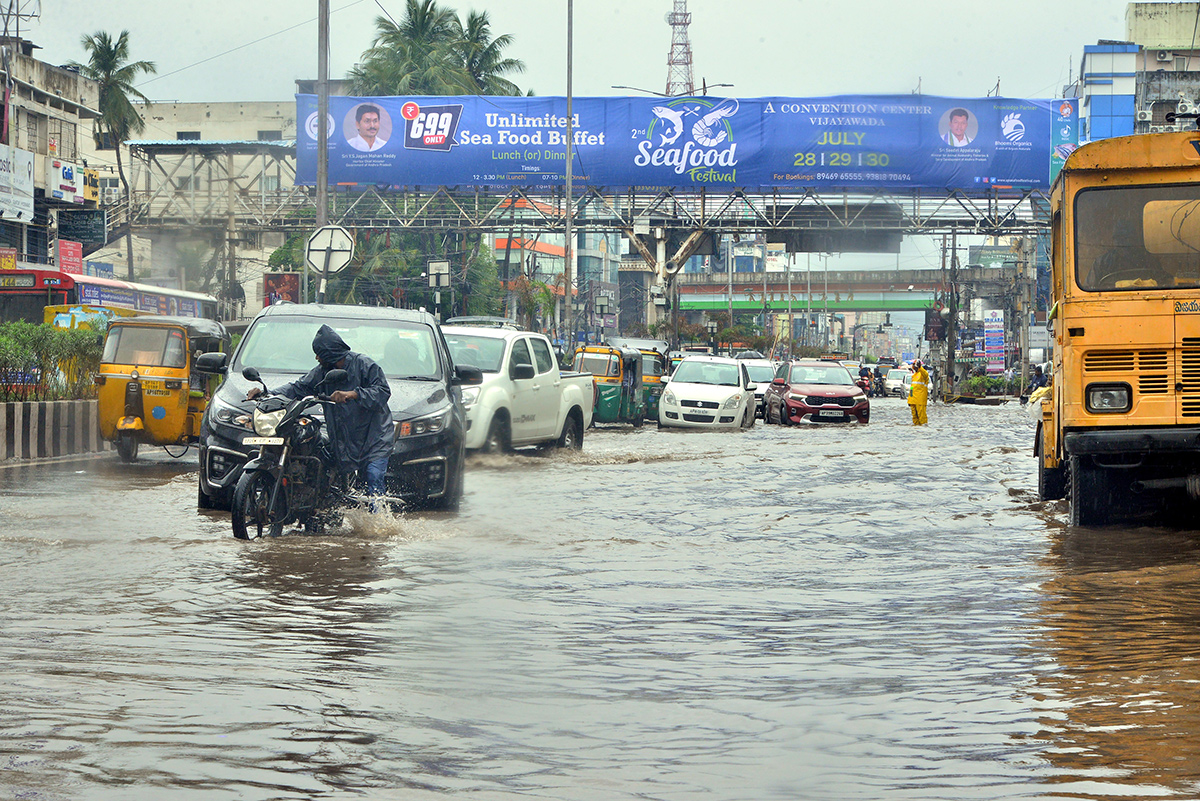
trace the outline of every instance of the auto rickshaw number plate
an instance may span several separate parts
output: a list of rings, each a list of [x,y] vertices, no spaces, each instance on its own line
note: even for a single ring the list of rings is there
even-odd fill
[[[144,395],[153,396],[168,396],[169,394],[162,381],[150,381],[142,380],[142,391]]]
[[[269,437],[251,436],[243,439],[242,442],[243,445],[284,445],[284,437]]]

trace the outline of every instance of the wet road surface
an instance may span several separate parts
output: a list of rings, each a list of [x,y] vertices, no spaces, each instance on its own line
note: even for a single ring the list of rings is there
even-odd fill
[[[1031,420],[1017,407],[930,407],[930,426],[914,430],[902,401],[876,400],[871,426],[851,429],[757,427],[749,432],[686,432],[616,427],[587,432],[584,452],[472,458],[460,514],[353,515],[341,534],[236,542],[226,513],[197,513],[195,451],[178,461],[150,449],[136,466],[103,459],[0,468],[0,797],[28,799],[304,799],[309,798],[804,799],[1196,798],[1200,793],[1200,545],[1194,532],[1162,529],[1067,529],[1065,505],[1037,503]]]

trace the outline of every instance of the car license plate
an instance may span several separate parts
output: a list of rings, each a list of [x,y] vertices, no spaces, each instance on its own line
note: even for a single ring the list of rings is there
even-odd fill
[[[818,418],[844,419],[844,413],[840,411],[820,410],[816,413]]]
[[[284,437],[267,437],[251,436],[243,439],[242,442],[243,445],[284,445]]]

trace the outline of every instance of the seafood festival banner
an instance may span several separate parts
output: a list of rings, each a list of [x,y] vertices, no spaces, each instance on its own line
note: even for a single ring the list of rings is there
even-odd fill
[[[1046,188],[1070,146],[1077,112],[1075,101],[870,95],[815,98],[575,98],[572,104],[573,182],[581,187],[765,188],[916,189],[988,191],[994,188]],[[515,187],[547,188],[564,185],[568,129],[565,97],[440,96],[436,97],[331,97],[328,125],[329,183],[342,185]],[[317,96],[298,95],[297,185],[315,185],[317,166]]]

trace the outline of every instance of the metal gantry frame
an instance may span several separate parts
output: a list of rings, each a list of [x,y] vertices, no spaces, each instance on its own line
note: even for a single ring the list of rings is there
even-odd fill
[[[874,191],[629,188],[617,190],[589,186],[572,201],[574,227],[587,231],[641,234],[655,231],[783,235],[868,231],[912,235],[956,232],[991,236],[1030,234],[1048,226],[1047,193],[1036,189],[992,189],[986,192],[878,189]],[[290,185],[296,176],[294,148],[287,143],[187,141],[131,144],[137,174],[130,216],[135,232],[148,233],[194,229],[305,232],[312,230],[316,217],[315,188]],[[328,222],[350,228],[382,230],[450,230],[493,233],[520,226],[561,234],[565,227],[565,200],[562,188],[393,187],[355,186],[330,191]]]

